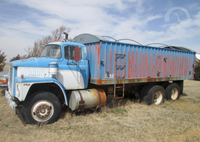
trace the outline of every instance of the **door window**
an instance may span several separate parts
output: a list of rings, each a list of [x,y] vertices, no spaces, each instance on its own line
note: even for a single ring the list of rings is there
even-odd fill
[[[74,60],[74,48],[77,46],[66,46],[65,49],[65,59],[70,60]],[[82,59],[82,55],[80,51],[80,59]]]

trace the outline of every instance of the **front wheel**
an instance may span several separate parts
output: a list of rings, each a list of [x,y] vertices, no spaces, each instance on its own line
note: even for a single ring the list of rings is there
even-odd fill
[[[61,105],[59,99],[53,94],[49,92],[39,92],[41,93],[37,93],[33,96],[27,99],[24,103],[22,108],[22,112],[24,116],[26,123],[33,124],[40,123],[49,124],[55,122],[58,118],[61,112]]]

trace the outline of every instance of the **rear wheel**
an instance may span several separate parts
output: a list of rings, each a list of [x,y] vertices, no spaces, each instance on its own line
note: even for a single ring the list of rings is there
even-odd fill
[[[167,100],[173,100],[174,101],[179,99],[180,93],[180,88],[178,84],[174,83],[170,84],[169,84],[165,90],[166,92],[166,96]]]
[[[159,105],[163,103],[164,103],[165,97],[165,91],[163,87],[158,85],[155,85],[150,88],[149,89],[146,95],[143,100],[145,101],[150,105],[152,104]]]
[[[146,102],[148,100],[147,95],[148,92],[150,88],[151,88],[155,85],[151,84],[146,84],[148,85],[145,85],[142,89],[140,93],[140,101],[142,101]]]
[[[58,118],[61,112],[61,105],[59,99],[53,94],[49,92],[39,92],[41,93],[37,93],[33,96],[27,99],[22,108],[22,112],[24,116],[26,123],[33,124],[40,123],[49,124],[55,122]]]

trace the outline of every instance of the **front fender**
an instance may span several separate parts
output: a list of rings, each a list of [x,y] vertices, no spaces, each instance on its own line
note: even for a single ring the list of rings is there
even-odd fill
[[[21,101],[25,101],[23,100],[25,99],[29,89],[30,89],[32,85],[36,84],[45,83],[53,83],[57,84],[62,91],[64,96],[65,102],[66,105],[68,106],[67,94],[65,93],[65,89],[63,85],[57,80],[53,78],[43,78],[27,77],[23,78],[23,79],[19,77],[17,77],[16,80],[16,84],[21,84],[18,86],[22,87],[20,89],[23,95],[20,96],[22,97],[17,98]],[[17,87],[16,89],[18,89]]]

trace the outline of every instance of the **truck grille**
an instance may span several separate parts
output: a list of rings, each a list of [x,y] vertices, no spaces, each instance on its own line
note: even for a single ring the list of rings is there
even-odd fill
[[[9,91],[12,95],[13,93],[13,81],[14,73],[13,72],[14,70],[12,66],[10,66],[9,69]]]

